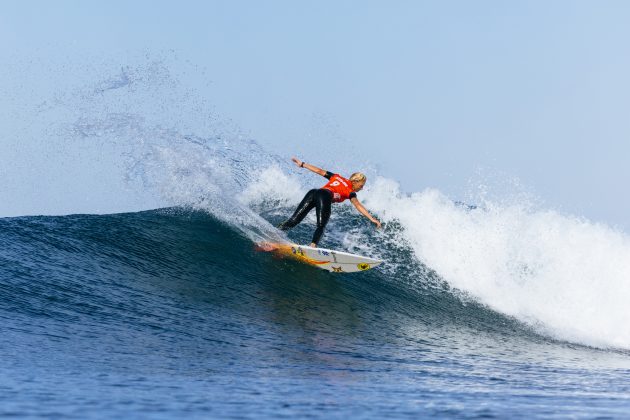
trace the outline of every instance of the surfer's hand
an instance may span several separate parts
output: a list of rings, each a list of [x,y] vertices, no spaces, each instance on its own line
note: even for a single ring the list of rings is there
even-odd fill
[[[296,157],[292,157],[292,161],[300,168],[303,163],[304,162],[300,160]]]
[[[379,229],[381,228],[381,222],[377,220],[376,220],[373,222],[378,230]]]

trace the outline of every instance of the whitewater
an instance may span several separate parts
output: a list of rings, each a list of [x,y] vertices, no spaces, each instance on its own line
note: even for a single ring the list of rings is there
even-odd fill
[[[165,64],[151,61],[66,88],[66,94],[40,101],[33,112],[42,123],[29,128],[65,167],[78,156],[90,160],[105,177],[90,179],[92,166],[82,161],[71,184],[103,189],[104,200],[92,205],[63,189],[66,198],[0,221],[0,315],[5,331],[0,342],[7,363],[2,366],[3,415],[94,417],[151,413],[156,416],[232,416],[255,411],[264,417],[299,416],[312,411],[322,416],[408,416],[415,413],[438,416],[506,416],[525,411],[541,416],[624,415],[630,406],[626,377],[630,369],[630,241],[627,233],[601,223],[546,208],[527,196],[516,194],[498,199],[477,194],[464,203],[433,188],[408,193],[368,162],[312,161],[317,165],[344,175],[364,168],[369,181],[358,198],[385,223],[382,230],[374,230],[350,205],[336,205],[321,246],[382,258],[387,263],[372,272],[343,276],[320,272],[292,261],[277,260],[255,250],[256,242],[268,240],[307,242],[313,230],[313,214],[286,236],[273,227],[289,216],[306,191],[325,182],[290,163],[291,150],[281,155],[214,114],[203,113],[208,105],[178,83]],[[55,180],[40,177],[42,190],[61,191]],[[51,404],[36,405],[42,394]],[[129,391],[143,397],[130,401]]]

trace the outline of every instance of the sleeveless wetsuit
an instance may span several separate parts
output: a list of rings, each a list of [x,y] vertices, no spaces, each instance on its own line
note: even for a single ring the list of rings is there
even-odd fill
[[[310,211],[315,207],[316,211],[317,227],[313,236],[312,242],[317,244],[321,238],[325,227],[330,217],[332,202],[339,202],[356,197],[356,193],[352,191],[352,185],[351,181],[331,172],[326,172],[325,177],[330,181],[320,189],[313,189],[308,192],[300,203],[292,216],[286,221],[280,224],[279,228],[283,230],[287,230],[299,224]]]

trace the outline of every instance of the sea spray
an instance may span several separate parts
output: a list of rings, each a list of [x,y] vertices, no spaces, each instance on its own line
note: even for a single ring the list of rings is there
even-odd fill
[[[257,177],[261,169],[271,164],[280,165],[278,158],[265,152],[254,141],[237,137],[225,139],[221,134],[204,137],[182,134],[173,129],[148,125],[137,116],[131,115],[120,116],[116,114],[100,119],[83,119],[74,125],[74,130],[82,136],[92,137],[104,132],[126,149],[126,176],[132,182],[139,183],[139,188],[155,191],[160,198],[170,205],[186,207],[205,211],[239,230],[254,241],[271,240],[283,240],[284,236],[275,229],[263,218],[242,202],[240,196]]]
[[[607,226],[548,210],[533,210],[527,203],[507,205],[488,203],[481,207],[471,209],[456,205],[438,190],[431,189],[411,194],[403,194],[395,181],[380,177],[366,194],[366,204],[386,221],[398,221],[404,227],[402,234],[420,260],[433,269],[450,285],[471,295],[491,308],[529,324],[557,338],[595,346],[630,348],[630,314],[627,303],[630,299],[630,240],[626,235]]]

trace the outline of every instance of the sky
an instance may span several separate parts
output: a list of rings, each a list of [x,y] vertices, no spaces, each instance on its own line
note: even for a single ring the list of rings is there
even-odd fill
[[[512,178],[551,208],[629,230],[630,199],[624,190],[630,175],[630,30],[630,3],[625,1],[459,1],[216,1],[2,2],[0,17],[0,53],[11,65],[0,71],[0,90],[15,92],[21,89],[54,92],[46,72],[55,72],[63,62],[104,56],[122,66],[139,54],[176,57],[173,70],[213,108],[266,148],[289,158],[293,153],[322,166],[343,154],[345,160],[373,164],[381,175],[397,180],[408,193],[434,187],[457,199],[465,197],[472,183],[495,183]],[[20,101],[14,94],[0,100],[2,127],[0,131],[0,174],[10,181],[0,188],[0,202],[19,205],[0,207],[0,216],[45,211],[46,202],[33,179],[27,182],[27,170],[45,174],[54,161],[34,157],[40,144],[25,137],[16,145],[21,127],[11,116]],[[35,61],[52,64],[27,71],[40,75],[25,87],[19,71]],[[29,113],[23,105],[18,112]]]

